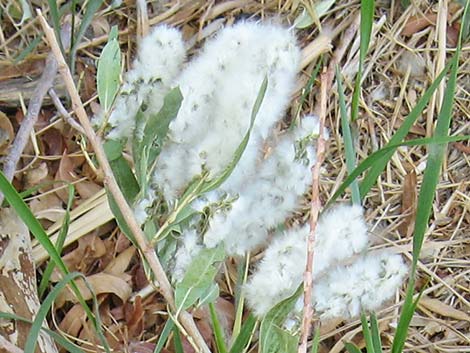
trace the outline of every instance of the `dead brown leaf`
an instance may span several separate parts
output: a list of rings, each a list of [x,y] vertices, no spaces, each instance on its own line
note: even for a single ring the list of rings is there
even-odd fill
[[[0,153],[6,151],[9,146],[10,145],[14,138],[14,130],[10,120],[4,113],[0,111]]]
[[[419,304],[431,311],[442,316],[448,317],[459,320],[470,321],[470,315],[438,300],[439,299],[425,298],[420,299]]]
[[[86,277],[86,280],[96,295],[105,294],[113,294],[119,297],[124,303],[130,297],[132,290],[129,284],[121,278],[116,276],[104,273],[99,273]],[[67,302],[71,302],[75,303],[78,301],[74,294],[68,289],[66,289],[59,294],[56,301],[57,308],[62,307]],[[81,278],[76,283],[84,299],[88,300],[92,298],[92,294]]]
[[[135,253],[135,248],[133,247],[129,247],[121,253],[116,257],[112,259],[110,263],[108,264],[104,270],[105,273],[111,274],[117,276],[118,276],[125,272],[125,271],[128,267]]]

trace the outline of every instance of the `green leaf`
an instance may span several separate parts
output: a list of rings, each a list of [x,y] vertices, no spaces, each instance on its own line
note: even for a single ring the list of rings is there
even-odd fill
[[[53,289],[42,302],[40,307],[38,311],[28,334],[24,348],[25,353],[31,352],[35,352],[35,348],[38,340],[38,337],[44,321],[53,303],[59,294],[65,287],[68,284],[78,277],[80,277],[86,280],[86,277],[82,274],[75,272],[66,275],[62,280],[57,283]],[[93,294],[93,299],[96,306],[97,300],[95,295]],[[91,293],[93,293],[91,288],[89,288]],[[108,351],[109,353],[109,346]]]
[[[290,333],[282,329],[281,328],[288,315],[294,307],[297,300],[303,291],[303,286],[301,285],[293,295],[274,306],[265,316],[261,323],[259,336],[260,353],[269,353],[288,352],[285,348],[293,344],[294,339],[298,341],[298,337],[295,337]]]
[[[442,71],[423,95],[395,133],[385,147],[398,144],[406,137],[414,123],[421,115],[432,96],[445,76],[455,58],[455,56],[451,62],[447,64],[443,71]],[[360,184],[360,193],[362,198],[365,196],[376,182],[378,177],[382,173],[395,150],[392,150],[383,156],[383,158],[373,165],[371,169]]]
[[[234,156],[232,160],[222,172],[220,175],[213,179],[206,182],[202,188],[201,193],[205,193],[213,190],[219,187],[229,177],[241,158],[245,149],[248,144],[249,140],[254,124],[255,120],[265,96],[266,91],[268,83],[267,77],[265,77],[262,83],[260,88],[252,110],[249,128],[240,144],[237,148],[235,152]]]
[[[319,344],[320,340],[320,330],[316,328],[312,342],[311,351],[311,353],[318,353]]]
[[[164,327],[160,335],[157,343],[153,353],[160,353],[162,350],[172,330],[173,330],[174,324],[173,320],[169,319],[166,322]]]
[[[356,155],[354,147],[353,142],[350,126],[348,119],[346,107],[344,91],[342,83],[342,80],[338,65],[336,65],[336,76],[337,80],[340,110],[342,133],[344,139],[344,143],[346,162],[348,173],[351,173],[354,169],[356,165]],[[351,183],[351,194],[353,203],[359,205],[361,204],[361,197],[359,191],[359,187],[356,179]]]
[[[119,89],[119,79],[121,71],[121,56],[118,38],[118,30],[117,26],[113,26],[109,34],[107,43],[103,49],[98,60],[97,73],[97,84],[98,96],[103,108],[108,111]]]
[[[61,254],[65,240],[66,236],[67,236],[70,222],[70,212],[73,202],[75,194],[75,189],[73,184],[68,184],[68,197],[65,215],[59,232],[56,244],[57,253]],[[55,263],[52,261],[48,263],[48,264],[42,276],[38,291],[40,299],[47,288],[48,283],[53,271],[55,267]]]
[[[50,15],[52,20],[52,24],[56,37],[57,40],[62,51],[63,52],[65,51],[64,50],[62,42],[60,33],[61,33],[60,19],[61,15],[58,6],[58,1],[56,0],[48,0],[49,10]]]
[[[370,316],[371,332],[373,345],[375,353],[381,353],[383,352],[379,328],[377,320],[375,313],[372,313]]]
[[[366,345],[366,347],[367,353],[375,353],[374,346],[372,340],[371,332],[368,323],[367,319],[364,313],[361,313],[361,319],[362,329]]]
[[[76,54],[79,45],[85,33],[92,21],[95,14],[103,3],[103,0],[89,0],[87,4],[85,12],[81,20],[80,25],[78,31],[74,37],[73,36],[73,41],[71,47],[70,57],[71,57],[70,69],[73,74],[75,66]],[[73,15],[76,13],[73,9]]]
[[[433,202],[442,166],[442,163],[447,146],[446,144],[438,144],[434,143],[430,145],[426,167],[418,199],[418,205],[416,213],[416,219],[413,237],[413,253],[412,266],[405,300],[392,347],[392,353],[401,353],[404,347],[409,326],[417,304],[422,292],[416,301],[413,301],[413,296],[415,284],[415,277],[419,256],[432,211]],[[434,133],[434,139],[444,139],[448,138],[450,124],[452,119],[452,112],[457,82],[457,78],[462,41],[463,32],[467,25],[468,15],[470,1],[468,1],[462,16],[462,24],[457,47],[452,63],[449,80],[445,89],[444,94],[443,102],[438,116],[437,123]]]
[[[355,122],[358,116],[359,106],[359,99],[361,88],[362,75],[364,62],[368,49],[371,35],[372,31],[374,15],[374,6],[375,8],[374,0],[361,0],[361,12],[360,35],[360,52],[358,73],[357,73],[356,77],[351,110],[351,121]]]
[[[400,143],[387,146],[371,154],[359,164],[343,182],[333,196],[329,199],[328,204],[324,207],[326,208],[334,202],[346,189],[359,175],[376,164],[388,153],[395,150],[401,146],[411,146],[424,145],[432,143],[437,144],[445,144],[451,142],[461,141],[470,139],[470,135],[466,135],[464,136],[454,136],[442,138],[423,138],[410,140]]]
[[[179,329],[177,326],[174,326],[173,329],[173,339],[174,343],[175,353],[184,353],[184,350]]]
[[[34,216],[31,211],[17,192],[9,182],[1,170],[0,173],[0,191],[4,193],[5,199],[15,210],[30,231],[47,252],[51,259],[63,274],[65,275],[69,274],[68,270],[57,251],[39,222]],[[87,315],[97,331],[98,335],[106,350],[107,348],[107,344],[102,333],[102,329],[98,322],[97,318],[95,318],[82,296],[76,284],[72,281],[71,285],[72,289],[79,300]]]
[[[211,321],[212,323],[213,330],[218,353],[225,353],[227,352],[227,348],[225,342],[225,338],[223,329],[218,318],[217,313],[215,307],[213,303],[210,303],[209,305]]]
[[[54,339],[56,343],[62,346],[67,352],[74,353],[84,353],[84,351],[64,337],[57,333],[45,327],[41,327],[41,330],[46,333]],[[22,317],[10,313],[0,312],[0,319],[9,320],[14,320],[23,322],[32,325],[33,322]]]
[[[349,342],[346,342],[345,345],[345,347],[349,353],[362,353],[360,349],[356,346],[353,344]]]
[[[136,170],[139,180],[147,180],[148,174],[152,173],[157,158],[160,153],[171,122],[177,115],[182,103],[183,97],[178,86],[167,93],[164,99],[163,106],[157,114],[150,115],[143,129],[143,135],[139,136],[142,132],[136,129],[134,135],[133,153],[135,160]],[[136,119],[142,123],[145,121],[145,112],[139,111]],[[145,172],[147,175],[140,175]],[[143,164],[146,168],[141,168]]]
[[[113,26],[110,32],[107,44],[105,45],[98,61],[97,70],[97,90],[100,103],[105,115],[109,112],[112,106],[120,86],[121,62],[121,54],[118,39],[118,31],[116,26]]]
[[[175,302],[178,312],[188,308],[194,304],[204,296],[212,285],[217,271],[215,264],[224,260],[225,254],[223,247],[221,245],[215,248],[204,249],[193,259],[182,281],[176,285],[175,296]]]
[[[129,204],[133,203],[140,189],[134,174],[129,164],[122,154],[122,146],[118,141],[109,140],[105,142],[104,146],[105,153],[109,161],[112,170],[118,184],[125,198]]]
[[[246,352],[251,342],[254,333],[256,328],[257,319],[252,315],[254,314],[250,314],[241,327],[240,332],[235,339],[229,353],[239,353]]]
[[[304,8],[299,16],[295,19],[294,23],[294,27],[300,29],[304,29],[310,27],[315,22],[309,12]],[[316,12],[316,16],[319,18],[323,17],[337,0],[324,0],[319,2],[315,3],[313,10]]]
[[[14,64],[17,64],[24,59],[32,52],[33,52],[42,40],[43,34],[39,34],[38,36],[34,38],[28,46],[20,52],[20,53],[14,60]]]

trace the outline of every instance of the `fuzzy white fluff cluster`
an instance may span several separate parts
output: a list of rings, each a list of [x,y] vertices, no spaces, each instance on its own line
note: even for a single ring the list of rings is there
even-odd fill
[[[357,316],[363,310],[373,310],[378,308],[393,295],[402,282],[406,273],[406,267],[400,255],[395,255],[385,251],[364,254],[368,246],[368,230],[362,215],[362,207],[341,205],[334,208],[321,217],[317,226],[315,240],[312,302],[316,312],[322,318],[351,318]],[[258,316],[263,316],[276,304],[293,294],[302,282],[306,261],[307,238],[309,233],[308,224],[290,230],[278,236],[274,242],[268,247],[262,260],[244,289],[249,305]]]
[[[300,58],[300,52],[292,33],[279,26],[243,22],[224,29],[213,39],[207,42],[199,55],[190,62],[173,84],[179,87],[184,98],[178,116],[170,125],[167,144],[159,157],[159,166],[153,180],[162,188],[165,199],[170,203],[174,202],[193,178],[205,171],[209,172],[210,177],[216,177],[223,171],[233,158],[235,151],[249,128],[252,109],[264,78],[268,78],[268,87],[252,131],[248,145],[231,178],[225,183],[225,187],[238,190],[240,183],[247,178],[242,173],[253,173],[263,145],[263,141],[268,137],[275,123],[279,121],[284,113],[294,86]]]
[[[162,108],[163,99],[173,85],[173,81],[179,72],[185,59],[185,48],[181,33],[176,29],[163,25],[154,28],[152,32],[141,41],[131,70],[126,73],[120,93],[116,100],[114,108],[107,121],[111,128],[106,138],[115,139],[130,138],[135,128],[135,117],[139,108],[144,101],[148,104],[148,113],[156,113]],[[94,123],[102,123],[101,120]]]

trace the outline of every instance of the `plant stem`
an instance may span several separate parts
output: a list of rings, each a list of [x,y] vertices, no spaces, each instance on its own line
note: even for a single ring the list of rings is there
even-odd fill
[[[312,169],[312,197],[310,213],[310,230],[308,238],[307,251],[307,260],[306,269],[304,273],[304,306],[301,330],[301,341],[298,349],[298,353],[306,353],[308,340],[311,329],[311,323],[313,315],[312,298],[313,276],[313,263],[315,239],[315,233],[318,221],[321,205],[319,185],[320,173],[320,168],[323,161],[325,152],[324,125],[326,115],[327,93],[328,72],[324,71],[321,75],[320,80],[320,106],[319,117],[320,121],[319,132],[319,137],[317,143],[317,160]]]
[[[40,10],[38,10],[38,15],[47,40],[58,63],[58,69],[63,79],[72,101],[72,107],[76,114],[96,154],[96,157],[104,173],[104,183],[114,198],[141,251],[153,272],[158,283],[160,291],[172,310],[176,310],[172,287],[154,250],[147,241],[145,236],[140,226],[135,219],[134,214],[123,195],[117,183],[109,163],[106,157],[101,139],[95,134],[76,88],[69,68],[66,63],[59,46],[53,30],[47,23]],[[182,312],[179,316],[180,321],[201,352],[210,353],[209,349],[193,320],[192,316],[186,312]]]

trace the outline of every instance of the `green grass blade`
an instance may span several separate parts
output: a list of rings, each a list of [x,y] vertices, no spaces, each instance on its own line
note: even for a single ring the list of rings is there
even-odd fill
[[[213,303],[209,303],[209,307],[211,320],[213,328],[214,335],[218,353],[227,353],[227,349],[226,345],[225,340],[223,329],[218,318],[217,313],[215,307]]]
[[[361,0],[361,12],[360,35],[360,50],[359,65],[358,72],[356,76],[355,85],[352,102],[351,111],[351,121],[355,122],[358,116],[359,106],[359,99],[361,86],[363,67],[364,62],[369,46],[373,23],[374,13],[374,6],[375,8],[374,0]]]
[[[169,319],[166,322],[164,327],[161,333],[153,353],[160,353],[168,339],[169,336],[173,329],[174,325],[174,324],[173,320]]]
[[[364,313],[361,313],[361,323],[363,332],[364,340],[365,340],[367,353],[375,353],[372,337],[368,322],[366,317]]]
[[[311,351],[311,353],[318,353],[320,338],[320,330],[316,328],[312,342]]]
[[[54,288],[47,296],[43,302],[42,302],[34,320],[26,340],[24,351],[26,353],[34,353],[40,331],[42,327],[44,321],[54,301],[67,284],[72,281],[78,277],[86,278],[82,274],[73,272],[66,275]]]
[[[174,326],[173,329],[173,339],[174,343],[175,353],[184,353],[184,350],[181,337],[179,330],[180,329],[176,326]]]
[[[74,199],[75,189],[72,184],[68,184],[68,197],[66,209],[63,221],[57,238],[56,247],[57,251],[60,255],[62,251],[66,236],[67,236],[70,222],[70,212]],[[43,295],[49,282],[50,277],[55,267],[55,263],[52,261],[50,261],[47,266],[42,276],[38,290],[40,299]]]
[[[339,71],[339,68],[336,64],[336,76],[338,88],[340,111],[341,123],[342,129],[342,133],[344,141],[345,154],[347,169],[349,174],[355,169],[356,163],[356,154],[354,148],[352,136],[350,126],[348,119],[344,92],[341,75]],[[359,192],[359,188],[357,180],[354,180],[351,184],[351,195],[353,204],[361,205],[361,197]]]
[[[229,353],[239,353],[246,352],[250,344],[255,330],[257,325],[257,321],[253,314],[250,314],[241,327],[239,334],[236,337],[231,348]]]
[[[424,138],[409,140],[405,142],[389,145],[371,154],[359,164],[343,182],[335,193],[328,202],[327,207],[333,203],[346,189],[355,179],[365,171],[377,164],[387,153],[395,151],[398,147],[405,146],[413,146],[424,145],[432,143],[437,144],[445,144],[450,142],[454,142],[468,140],[470,139],[470,135],[466,135],[462,136],[436,137],[428,138]]]
[[[289,128],[292,129],[295,125],[297,122],[304,103],[310,93],[312,89],[319,72],[322,66],[323,58],[323,56],[321,56],[310,77],[304,88],[302,89],[302,93],[299,102],[298,107],[295,114],[291,124]]]
[[[375,353],[381,353],[383,352],[380,333],[376,315],[377,314],[373,313],[370,316],[370,320],[371,330],[372,340]]]
[[[356,346],[353,344],[349,342],[346,342],[345,345],[345,347],[349,353],[362,353],[360,349]]]
[[[412,301],[415,283],[414,279],[421,250],[431,214],[435,194],[438,183],[444,156],[447,148],[447,144],[438,144],[434,143],[430,145],[427,162],[419,195],[413,239],[413,253],[412,266],[405,301],[397,328],[397,334],[393,342],[392,349],[392,353],[401,353],[403,350],[409,326],[413,315],[422,292],[416,301]],[[462,24],[457,47],[455,55],[453,60],[449,79],[444,92],[444,97],[434,133],[434,139],[443,139],[448,138],[449,129],[452,118],[454,99],[457,83],[457,78],[462,41],[463,30],[466,26],[467,15],[470,1],[467,1],[462,18]]]
[[[21,52],[14,60],[14,64],[17,64],[28,56],[41,42],[43,37],[43,34],[39,34],[38,36],[34,38],[28,46],[23,50]]]
[[[452,61],[446,65],[446,66],[423,95],[395,133],[386,146],[388,146],[400,143],[407,135],[415,122],[422,114],[422,113],[451,66],[453,61]],[[376,182],[378,177],[383,171],[394,152],[394,150],[383,156],[382,160],[378,161],[364,178],[360,185],[360,191],[361,197],[365,197],[365,196]]]
[[[0,170],[0,191],[4,193],[5,199],[14,209],[33,235],[48,253],[51,259],[64,275],[67,275],[69,272],[62,260],[59,254],[39,222],[34,216],[19,194],[13,187],[6,178],[4,174]],[[78,299],[86,312],[87,316],[94,325],[105,349],[109,352],[109,348],[107,342],[102,333],[102,329],[98,321],[99,319],[95,318],[93,314],[83,298],[76,284],[72,280],[71,286]]]
[[[67,352],[74,353],[84,353],[84,351],[79,347],[71,342],[66,338],[54,331],[44,327],[41,327],[41,330],[45,332],[55,340],[55,342],[62,346]],[[32,325],[33,322],[22,317],[10,313],[0,312],[0,319],[20,321]]]
[[[63,53],[64,49],[62,44],[60,32],[61,32],[60,19],[61,15],[58,6],[58,1],[54,0],[48,0],[49,10],[52,21],[52,25],[58,42]]]
[[[70,71],[73,73],[75,70],[76,53],[81,40],[92,21],[95,14],[103,3],[103,0],[90,0],[87,4],[85,12],[81,20],[80,26],[77,32],[72,39],[73,39],[71,47],[70,58],[71,56],[70,67]]]

